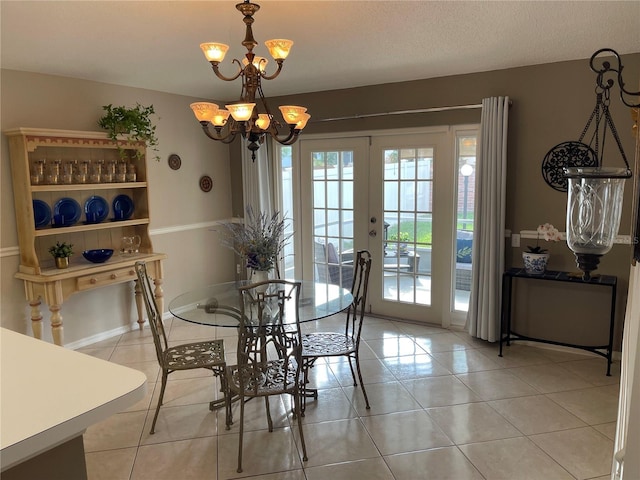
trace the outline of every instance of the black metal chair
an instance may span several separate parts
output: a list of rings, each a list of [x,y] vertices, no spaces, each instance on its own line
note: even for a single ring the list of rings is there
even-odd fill
[[[359,250],[356,256],[351,289],[353,300],[347,311],[344,332],[315,332],[302,335],[302,352],[303,370],[305,391],[303,397],[303,412],[306,405],[306,399],[309,395],[317,399],[317,390],[307,388],[309,371],[320,357],[334,357],[343,356],[348,358],[349,363],[355,387],[358,385],[353,365],[354,361],[367,409],[371,408],[369,402],[362,378],[359,359],[359,348],[361,337],[361,332],[367,297],[369,277],[372,259],[370,253],[366,250]]]
[[[239,288],[241,312],[238,336],[237,365],[226,366],[228,391],[227,401],[229,410],[232,396],[238,397],[240,409],[238,472],[242,472],[242,464],[245,400],[262,396],[265,400],[266,413],[269,432],[274,431],[269,404],[269,396],[288,394],[293,397],[294,405],[293,412],[297,417],[304,462],[308,459],[300,418],[301,412],[302,375],[301,370],[301,333],[298,313],[301,282],[274,279],[248,285]]]
[[[224,373],[226,365],[223,340],[215,340],[198,342],[169,346],[162,318],[162,312],[159,312],[144,262],[136,262],[135,269],[147,312],[148,319],[153,338],[158,361],[162,371],[162,381],[160,394],[152,424],[150,434],[155,433],[155,427],[164,395],[169,374],[177,371],[203,368],[211,371],[214,376],[219,376],[221,383],[221,390],[225,396],[224,400],[220,404],[225,406],[227,423],[231,422],[230,403],[226,401],[226,380]],[[216,402],[211,402],[209,409],[213,409]]]

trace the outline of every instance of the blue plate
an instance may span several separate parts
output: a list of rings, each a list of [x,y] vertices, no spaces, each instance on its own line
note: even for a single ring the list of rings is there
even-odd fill
[[[108,203],[103,197],[97,196],[90,196],[86,201],[84,205],[84,210],[87,224],[99,223],[106,219],[109,213],[109,208]]]
[[[72,198],[66,197],[60,199],[55,203],[53,212],[54,216],[54,226],[60,226],[64,227],[73,225],[79,221],[82,211],[78,202]]]
[[[134,205],[132,199],[128,196],[123,194],[116,196],[113,200],[112,204],[114,215],[114,220],[125,220],[129,219],[132,215],[134,211]]]
[[[45,227],[49,225],[51,221],[51,210],[48,204],[41,200],[34,199],[33,202],[34,219],[35,223],[35,228],[41,228]]]

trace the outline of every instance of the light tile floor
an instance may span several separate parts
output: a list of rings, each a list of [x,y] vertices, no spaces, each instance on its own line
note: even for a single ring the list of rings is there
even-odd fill
[[[372,409],[366,411],[360,387],[353,387],[348,366],[344,361],[321,363],[313,369],[313,382],[320,390],[318,400],[309,402],[303,422],[309,460],[302,462],[297,427],[291,416],[288,397],[272,403],[274,431],[269,434],[264,417],[264,402],[253,401],[246,403],[244,473],[236,473],[238,435],[237,412],[232,430],[225,430],[223,412],[209,412],[208,401],[219,396],[218,384],[204,371],[171,374],[154,436],[148,433],[159,391],[159,371],[149,330],[135,331],[83,348],[82,352],[144,371],[148,378],[148,393],[141,402],[88,429],[84,436],[89,480],[221,480],[243,478],[266,480],[301,480],[540,479],[609,479],[617,408],[619,364],[614,364],[612,377],[605,376],[606,362],[603,358],[518,344],[506,348],[504,358],[497,357],[497,345],[471,338],[466,333],[375,318],[366,318],[360,359]],[[177,320],[167,322],[172,342],[224,337],[228,359],[234,361],[235,330],[191,325]],[[305,329],[335,329],[342,321],[336,317],[305,325]]]

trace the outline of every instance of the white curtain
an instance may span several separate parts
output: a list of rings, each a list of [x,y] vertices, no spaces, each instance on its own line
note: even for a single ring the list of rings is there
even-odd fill
[[[251,152],[247,147],[247,141],[242,138],[242,161],[243,183],[244,212],[249,205],[253,208],[254,212],[265,212],[270,216],[274,211],[274,203],[271,185],[271,163],[268,152],[269,141],[265,141],[256,152],[255,162],[251,157]]]
[[[246,214],[247,207],[251,207],[256,214],[264,211],[270,218],[277,209],[273,185],[273,159],[270,153],[271,143],[267,140],[255,153],[255,161],[251,157],[251,152],[247,147],[247,141],[242,138],[242,161],[243,183],[244,213]],[[282,266],[282,259],[279,259],[275,271],[275,276],[279,279]],[[248,271],[248,275],[252,274]]]
[[[467,327],[470,335],[492,342],[499,340],[500,319],[502,295],[501,289],[504,261],[505,239],[504,235],[506,192],[507,145],[509,97],[492,97],[483,99],[480,132],[480,146],[477,161],[477,175],[474,236],[472,257],[473,261],[471,293],[469,308],[467,316]]]

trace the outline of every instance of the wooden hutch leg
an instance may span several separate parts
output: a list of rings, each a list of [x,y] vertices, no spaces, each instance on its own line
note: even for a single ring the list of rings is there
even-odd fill
[[[137,322],[141,331],[144,326],[145,320],[143,310],[143,304],[142,291],[139,280],[135,280],[134,288],[134,292],[138,318]]]
[[[37,297],[36,299],[29,301],[29,304],[31,309],[31,313],[32,329],[34,337],[41,340],[42,338],[42,319],[43,319],[40,308],[41,302],[40,297]]]
[[[154,283],[155,287],[154,294],[156,301],[157,306],[161,316],[164,314],[164,295],[162,287],[163,281],[162,277],[158,277],[154,279]]]
[[[63,346],[63,327],[62,316],[60,313],[61,308],[60,305],[54,304],[50,305],[49,309],[51,313],[51,317],[50,320],[53,340],[56,345]]]

